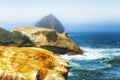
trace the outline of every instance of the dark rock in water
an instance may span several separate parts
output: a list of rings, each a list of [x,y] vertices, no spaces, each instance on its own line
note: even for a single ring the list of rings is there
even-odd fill
[[[60,33],[63,33],[64,31],[64,27],[63,26],[58,19],[51,14],[46,16],[45,17],[36,23],[35,26],[40,27],[46,28],[53,29]]]

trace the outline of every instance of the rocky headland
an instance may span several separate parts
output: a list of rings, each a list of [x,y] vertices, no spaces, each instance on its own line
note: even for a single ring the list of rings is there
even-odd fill
[[[83,54],[83,50],[81,50],[79,46],[75,44],[72,40],[69,39],[65,33],[61,34],[52,29],[41,28],[37,27],[20,27],[15,29],[11,32],[13,32],[17,34],[21,34],[26,36],[31,40],[35,47],[39,47],[42,48],[47,49],[56,53],[63,54],[68,54],[72,55],[77,54]]]

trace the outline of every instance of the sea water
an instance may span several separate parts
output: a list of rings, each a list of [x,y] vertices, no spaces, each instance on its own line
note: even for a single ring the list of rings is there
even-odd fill
[[[68,80],[120,80],[120,34],[118,33],[84,33],[74,32],[70,32],[68,35],[70,39],[72,39],[75,43],[79,45],[81,49],[82,49],[86,52],[82,55],[76,55],[70,56],[66,55],[62,55],[60,56],[68,60],[72,68],[70,70],[68,74]]]

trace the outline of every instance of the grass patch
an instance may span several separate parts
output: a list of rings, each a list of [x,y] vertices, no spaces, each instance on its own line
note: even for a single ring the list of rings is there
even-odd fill
[[[1,28],[0,29],[0,45],[7,45],[20,46],[33,46],[33,44],[28,37],[24,35],[11,32],[8,31]]]
[[[50,41],[56,41],[57,39],[57,35],[55,31],[43,31],[43,35],[44,33],[47,37],[47,40]]]

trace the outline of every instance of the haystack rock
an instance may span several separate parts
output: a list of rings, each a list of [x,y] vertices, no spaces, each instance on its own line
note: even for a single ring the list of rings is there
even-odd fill
[[[67,37],[65,33],[61,34],[55,31],[55,30],[43,28],[35,27],[20,27],[15,29],[14,28],[13,32],[18,33],[20,33],[29,37],[29,39],[33,42],[35,47],[41,47],[52,51],[56,53],[64,54],[68,53],[66,54],[81,54],[83,53],[83,49],[82,51],[78,45],[77,45],[71,40]]]
[[[48,15],[44,17],[42,18],[44,19],[42,19],[35,24],[35,26],[40,27],[51,29],[53,29],[60,33],[63,33],[64,32],[64,28],[60,21],[55,17],[51,14],[49,15]]]
[[[54,53],[44,49],[31,47],[22,47],[20,48],[16,47],[4,46],[0,46],[0,80],[66,80],[68,71],[70,67],[67,61],[54,54]]]

